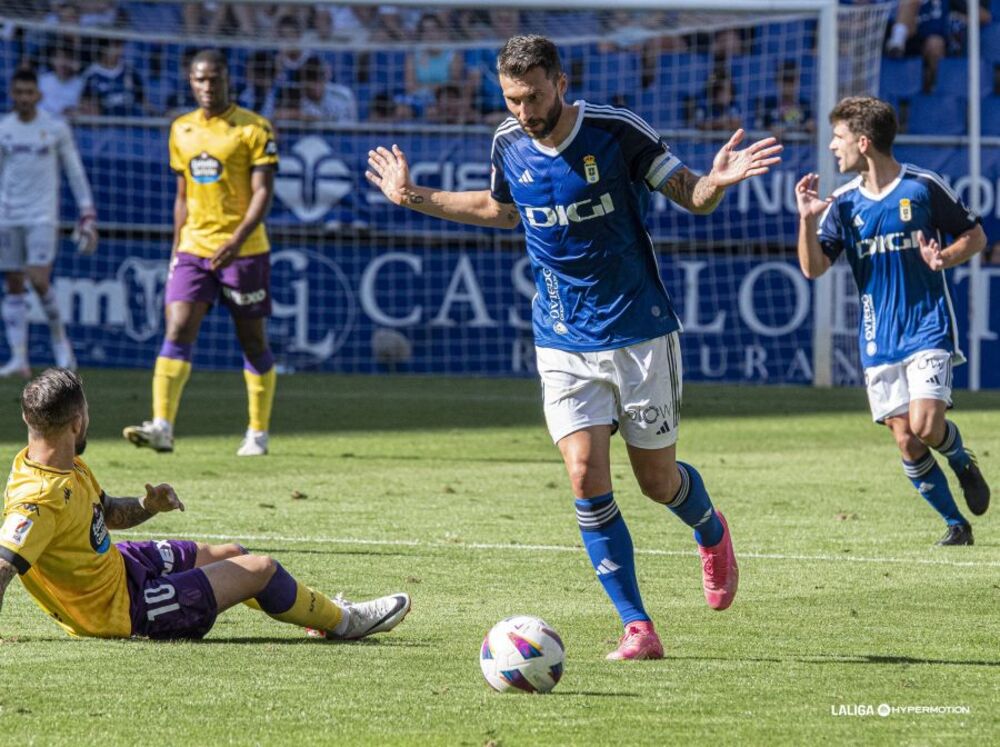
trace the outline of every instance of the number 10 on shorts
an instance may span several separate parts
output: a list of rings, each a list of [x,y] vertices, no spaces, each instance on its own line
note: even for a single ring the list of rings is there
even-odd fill
[[[160,615],[179,610],[181,606],[176,602],[171,602],[176,596],[176,590],[174,586],[168,583],[163,583],[157,586],[144,589],[144,596],[147,607],[147,617],[149,621],[153,621]]]

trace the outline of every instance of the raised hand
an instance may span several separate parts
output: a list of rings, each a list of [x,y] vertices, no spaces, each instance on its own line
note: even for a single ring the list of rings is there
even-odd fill
[[[171,511],[177,509],[181,511],[185,510],[184,504],[179,499],[175,491],[169,484],[161,484],[154,486],[150,484],[145,484],[146,495],[141,501],[143,508],[148,512],[152,514]]]
[[[945,269],[945,264],[941,247],[937,240],[932,238],[927,242],[922,231],[917,231],[917,237],[922,258],[931,270],[936,272]]]
[[[800,217],[807,218],[821,215],[832,201],[832,198],[821,199],[818,192],[819,176],[814,173],[808,173],[800,179],[795,188],[796,201]]]
[[[403,204],[407,192],[413,185],[410,178],[409,168],[405,153],[394,143],[391,150],[381,146],[369,151],[368,158],[369,169],[365,174],[366,178],[383,192],[387,199],[397,205]]]
[[[771,166],[778,164],[781,160],[779,155],[784,147],[772,136],[753,143],[742,150],[736,149],[743,139],[746,132],[741,128],[736,131],[715,157],[710,175],[713,184],[718,187],[730,186],[748,178],[768,173]]]

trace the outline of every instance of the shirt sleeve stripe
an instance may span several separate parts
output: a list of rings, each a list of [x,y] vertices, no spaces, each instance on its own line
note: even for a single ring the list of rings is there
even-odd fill
[[[20,575],[21,574],[27,573],[31,566],[31,564],[19,555],[5,547],[0,546],[0,558],[12,564]]]

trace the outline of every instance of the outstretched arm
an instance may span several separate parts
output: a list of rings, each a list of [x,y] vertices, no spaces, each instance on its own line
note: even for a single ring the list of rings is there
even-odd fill
[[[783,148],[773,136],[755,142],[742,150],[735,149],[744,138],[744,129],[738,129],[726,144],[715,156],[711,171],[706,175],[700,177],[685,168],[679,169],[666,183],[660,191],[675,203],[695,214],[707,214],[712,212],[722,200],[725,188],[751,177],[768,173],[771,166],[781,163],[780,153]]]
[[[107,528],[115,530],[130,528],[142,523],[158,513],[170,511],[177,509],[184,511],[184,506],[170,485],[162,484],[155,486],[146,483],[146,495],[141,498],[115,498],[105,495],[101,499]]]
[[[473,225],[512,229],[520,223],[520,215],[514,204],[503,204],[493,199],[489,190],[457,192],[450,192],[417,186],[411,181],[405,153],[396,145],[390,150],[381,146],[369,152],[369,169],[366,173],[366,178],[383,192],[391,202],[435,217]]]

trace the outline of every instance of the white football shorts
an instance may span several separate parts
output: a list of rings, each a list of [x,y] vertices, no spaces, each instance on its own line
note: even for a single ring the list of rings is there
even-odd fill
[[[882,423],[887,418],[908,413],[910,400],[929,399],[943,401],[950,407],[952,403],[952,353],[941,349],[931,349],[917,352],[901,362],[865,368],[865,378],[869,402],[874,422]]]
[[[572,352],[536,346],[537,366],[544,392],[544,412],[551,437],[556,443],[569,434],[590,426],[601,425],[617,426],[627,443],[638,448],[656,449],[671,446],[677,441],[682,384],[682,364],[678,332],[618,349],[595,352]]]
[[[13,271],[22,270],[26,267],[37,267],[50,266],[56,258],[57,246],[57,228],[55,224],[43,223],[31,225],[9,226],[0,229],[0,271]]]

